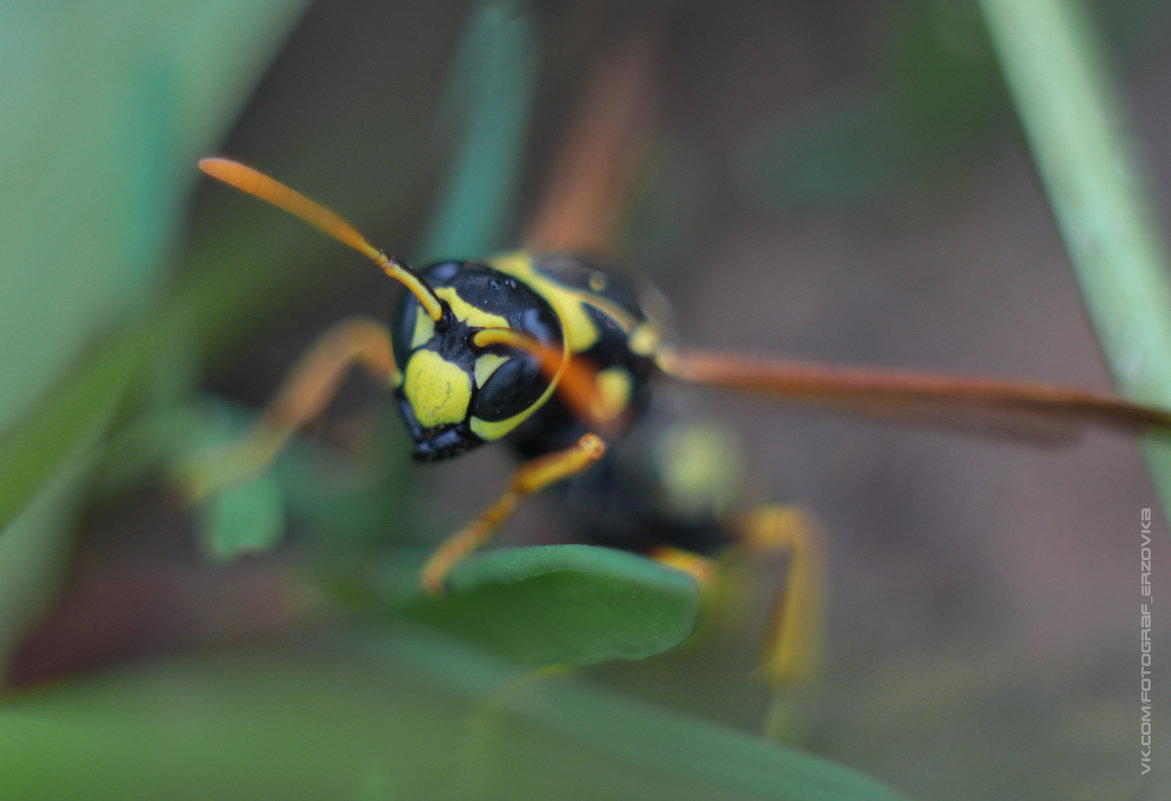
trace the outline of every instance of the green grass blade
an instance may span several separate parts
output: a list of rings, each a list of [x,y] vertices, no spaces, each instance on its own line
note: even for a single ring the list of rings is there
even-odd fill
[[[655,708],[577,681],[518,681],[524,674],[446,639],[403,626],[355,645],[329,641],[181,656],[106,672],[79,683],[58,685],[0,706],[0,797],[126,801],[166,798],[267,799],[520,799],[672,798],[678,801],[770,799],[797,801],[894,801],[902,797],[874,779],[801,752],[775,747],[755,737],[692,717]]]
[[[1082,4],[1074,0],[981,0],[989,28],[1100,342],[1122,392],[1131,399],[1171,407],[1171,289],[1168,258],[1139,164],[1094,30]],[[1171,444],[1151,437],[1142,444],[1165,511],[1171,509]]]
[[[482,3],[473,16],[453,68],[448,102],[462,115],[461,137],[450,178],[424,239],[418,259],[423,263],[442,258],[481,258],[502,247],[506,225],[513,210],[513,201],[522,169],[527,131],[536,81],[535,39],[527,16],[510,0]]]

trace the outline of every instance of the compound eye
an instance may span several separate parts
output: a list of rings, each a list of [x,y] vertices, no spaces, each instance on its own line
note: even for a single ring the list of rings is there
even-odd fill
[[[447,284],[456,276],[466,263],[464,262],[451,260],[437,263],[425,269],[423,273],[426,280],[433,285],[439,284],[443,285]]]
[[[540,398],[549,382],[542,374],[535,358],[511,349],[501,353],[489,352],[479,357],[477,368],[477,381],[480,385],[471,408],[471,414],[487,422],[496,422],[510,418],[526,410]],[[481,385],[480,377],[490,371]]]

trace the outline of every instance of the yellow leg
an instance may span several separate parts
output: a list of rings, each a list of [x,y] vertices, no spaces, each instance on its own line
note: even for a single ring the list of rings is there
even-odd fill
[[[289,373],[274,399],[238,441],[209,455],[197,458],[180,469],[176,478],[186,498],[192,502],[197,502],[218,489],[243,480],[263,470],[276,456],[295,430],[316,418],[331,402],[350,369],[357,363],[381,386],[389,386],[396,370],[389,331],[380,323],[368,318],[351,318],[338,323],[321,336]]]
[[[603,441],[594,434],[586,434],[568,449],[539,458],[523,465],[516,471],[507,490],[479,516],[440,545],[424,565],[421,575],[422,584],[427,592],[434,594],[441,591],[447,574],[466,555],[486,542],[500,525],[510,518],[524,497],[584,470],[604,454],[605,448]]]
[[[702,590],[707,591],[715,579],[716,569],[711,559],[693,552],[671,546],[656,546],[647,555],[651,558],[667,566],[674,568],[690,575],[696,580]]]
[[[820,536],[818,528],[808,515],[796,508],[781,506],[766,506],[753,511],[738,520],[736,528],[748,552],[781,552],[787,554],[788,564],[784,584],[772,606],[763,651],[762,671],[773,686],[806,680],[815,675],[820,657],[824,607],[824,561],[819,542]]]

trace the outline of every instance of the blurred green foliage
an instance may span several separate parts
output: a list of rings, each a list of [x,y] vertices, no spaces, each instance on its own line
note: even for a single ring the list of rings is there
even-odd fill
[[[7,76],[0,94],[0,203],[6,210],[0,221],[0,327],[5,356],[0,391],[0,605],[0,658],[6,652],[30,613],[55,585],[75,508],[75,496],[88,462],[87,450],[97,442],[133,370],[147,354],[146,343],[127,332],[126,322],[142,316],[161,286],[168,247],[179,223],[184,197],[194,178],[189,165],[223,130],[300,7],[282,2],[179,2],[163,6],[138,0],[118,3],[34,4],[8,1],[0,6],[0,72]]]
[[[632,798],[892,801],[901,797],[878,782],[813,757],[771,746],[755,737],[649,706],[576,681],[525,679],[515,669],[436,636],[400,627],[378,634],[168,660],[131,668],[0,707],[0,745],[6,757],[5,788],[17,797],[113,799],[160,798],[275,799],[314,798],[398,799]]]
[[[415,536],[400,433],[373,422],[355,460],[302,440],[268,474],[215,500],[201,529],[204,552],[223,561],[277,548],[292,521],[304,560],[288,572],[301,588],[334,592],[324,638],[222,652],[197,651],[78,678],[0,704],[0,796],[58,798],[424,798],[609,797],[867,799],[897,798],[893,791],[850,770],[711,723],[600,690],[591,684],[524,673],[517,668],[650,657],[689,637],[699,612],[696,586],[689,578],[628,554],[580,547],[499,550],[460,565],[449,596],[438,602],[417,598],[413,552],[393,551],[394,570],[366,582],[390,540]],[[151,4],[136,2],[42,6],[0,1],[0,73],[19,77],[0,88],[0,199],[0,328],[5,344],[0,406],[0,659],[33,618],[71,556],[69,540],[82,492],[100,462],[100,492],[125,492],[242,427],[244,415],[200,402],[158,410],[189,391],[195,341],[213,356],[237,346],[241,332],[281,305],[306,264],[334,246],[297,233],[271,240],[254,234],[233,200],[219,195],[221,243],[201,245],[191,260],[199,265],[165,298],[160,294],[169,253],[195,173],[191,163],[221,135],[300,7],[276,2]],[[766,124],[744,148],[745,186],[763,206],[866,204],[966,168],[1010,118],[991,51],[972,5],[910,1],[889,5],[887,49],[877,95],[844,93]],[[424,255],[484,253],[505,243],[526,162],[539,56],[531,16],[521,2],[481,2],[470,9],[435,125],[441,158],[452,165],[420,251]],[[640,681],[713,706],[737,654],[710,628],[694,643],[652,663]],[[393,218],[418,219],[420,174],[403,169],[378,208]],[[668,179],[687,186],[689,171],[667,164]],[[906,693],[921,691],[918,673],[900,675]],[[410,42],[398,42],[396,67],[409,62]],[[662,228],[678,249],[677,213]],[[702,669],[662,676],[690,659]]]

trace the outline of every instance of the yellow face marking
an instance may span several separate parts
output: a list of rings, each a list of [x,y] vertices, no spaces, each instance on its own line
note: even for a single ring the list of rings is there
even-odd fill
[[[406,368],[403,390],[421,426],[428,428],[441,425],[459,423],[467,415],[471,397],[471,381],[467,373],[456,365],[443,359],[438,353],[430,350],[418,350],[411,356]]]
[[[504,363],[509,360],[509,357],[492,353],[487,353],[477,359],[474,366],[474,373],[475,383],[477,387],[483,387],[486,382],[496,370]]]
[[[412,350],[417,349],[426,344],[434,336],[435,322],[428,314],[417,314],[413,334],[412,332],[411,346]]]
[[[606,276],[598,272],[592,272],[588,279],[588,285],[593,292],[599,293],[605,290],[607,286],[607,281]]]
[[[454,287],[440,287],[435,290],[436,295],[446,301],[455,317],[473,327],[486,328],[510,328],[508,321],[503,317],[483,310],[469,303],[458,295]]]
[[[609,368],[599,372],[596,377],[597,392],[592,400],[592,411],[597,418],[602,421],[611,421],[617,418],[626,409],[631,396],[632,386],[632,380],[630,374],[623,368]]]
[[[715,566],[711,559],[685,550],[668,546],[659,546],[652,549],[648,556],[661,563],[690,575],[703,587],[709,587],[715,575]]]

